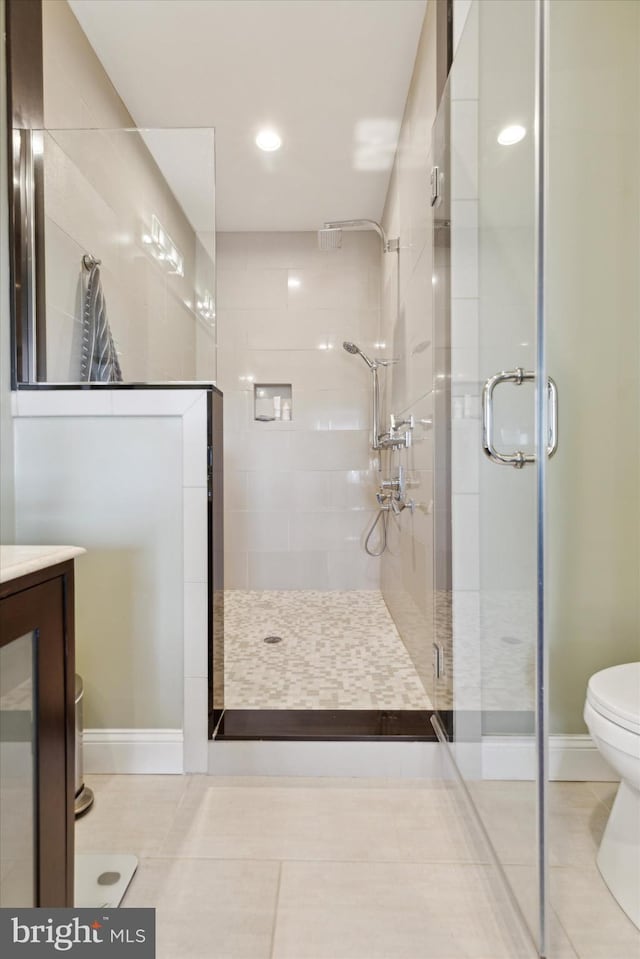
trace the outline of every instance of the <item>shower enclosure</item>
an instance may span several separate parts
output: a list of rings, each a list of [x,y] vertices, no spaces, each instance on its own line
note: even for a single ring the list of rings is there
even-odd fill
[[[459,35],[452,67],[434,128],[432,199],[434,210],[436,369],[436,557],[436,703],[441,729],[500,868],[519,906],[541,956],[567,955],[563,913],[579,882],[590,883],[591,913],[603,916],[610,897],[595,868],[595,848],[577,846],[572,831],[580,814],[578,792],[589,779],[607,778],[581,720],[588,676],[606,666],[638,659],[638,402],[638,212],[640,3],[474,0]],[[629,955],[634,932],[624,927],[625,945],[610,944],[610,954]],[[624,469],[611,466],[624,448]]]

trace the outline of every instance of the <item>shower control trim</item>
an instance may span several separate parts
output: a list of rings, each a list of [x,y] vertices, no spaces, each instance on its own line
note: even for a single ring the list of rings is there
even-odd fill
[[[535,455],[521,450],[503,453],[497,450],[494,443],[494,424],[493,395],[497,386],[503,383],[512,383],[518,386],[526,382],[536,382],[536,373],[519,367],[514,370],[499,372],[485,382],[482,397],[483,429],[483,451],[492,462],[520,469],[536,462]],[[547,454],[549,458],[556,453],[558,442],[558,413],[557,388],[554,380],[549,377],[547,383],[547,391],[549,407],[549,420]]]
[[[397,515],[407,508],[413,513],[416,505],[413,499],[407,499],[406,494],[406,475],[404,467],[400,464],[397,476],[389,480],[383,480],[380,486],[379,492],[376,496],[378,503],[383,509],[389,509]]]
[[[390,425],[388,431],[378,437],[378,448],[385,450],[394,450],[408,448],[412,446],[412,432],[415,426],[415,421],[413,416],[403,419],[398,418],[395,414],[390,414],[389,419]]]

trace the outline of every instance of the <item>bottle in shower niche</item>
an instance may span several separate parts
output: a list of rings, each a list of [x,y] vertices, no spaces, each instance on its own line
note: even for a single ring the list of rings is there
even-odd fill
[[[282,419],[285,421],[290,421],[292,417],[291,414],[291,400],[285,399],[282,404]]]
[[[281,396],[273,396],[273,414],[275,420],[282,420],[282,409]]]

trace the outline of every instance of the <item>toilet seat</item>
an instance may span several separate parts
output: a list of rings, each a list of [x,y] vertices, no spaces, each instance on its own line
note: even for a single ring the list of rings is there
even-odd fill
[[[608,668],[593,675],[589,681],[587,692],[587,702],[593,710],[609,721],[633,734],[640,736],[640,663],[634,662]]]

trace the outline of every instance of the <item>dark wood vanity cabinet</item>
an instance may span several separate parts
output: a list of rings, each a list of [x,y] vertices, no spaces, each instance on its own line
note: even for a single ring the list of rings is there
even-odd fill
[[[0,858],[2,865],[0,888],[0,906],[23,906],[60,907],[73,905],[74,805],[74,562],[69,560],[0,584]]]

